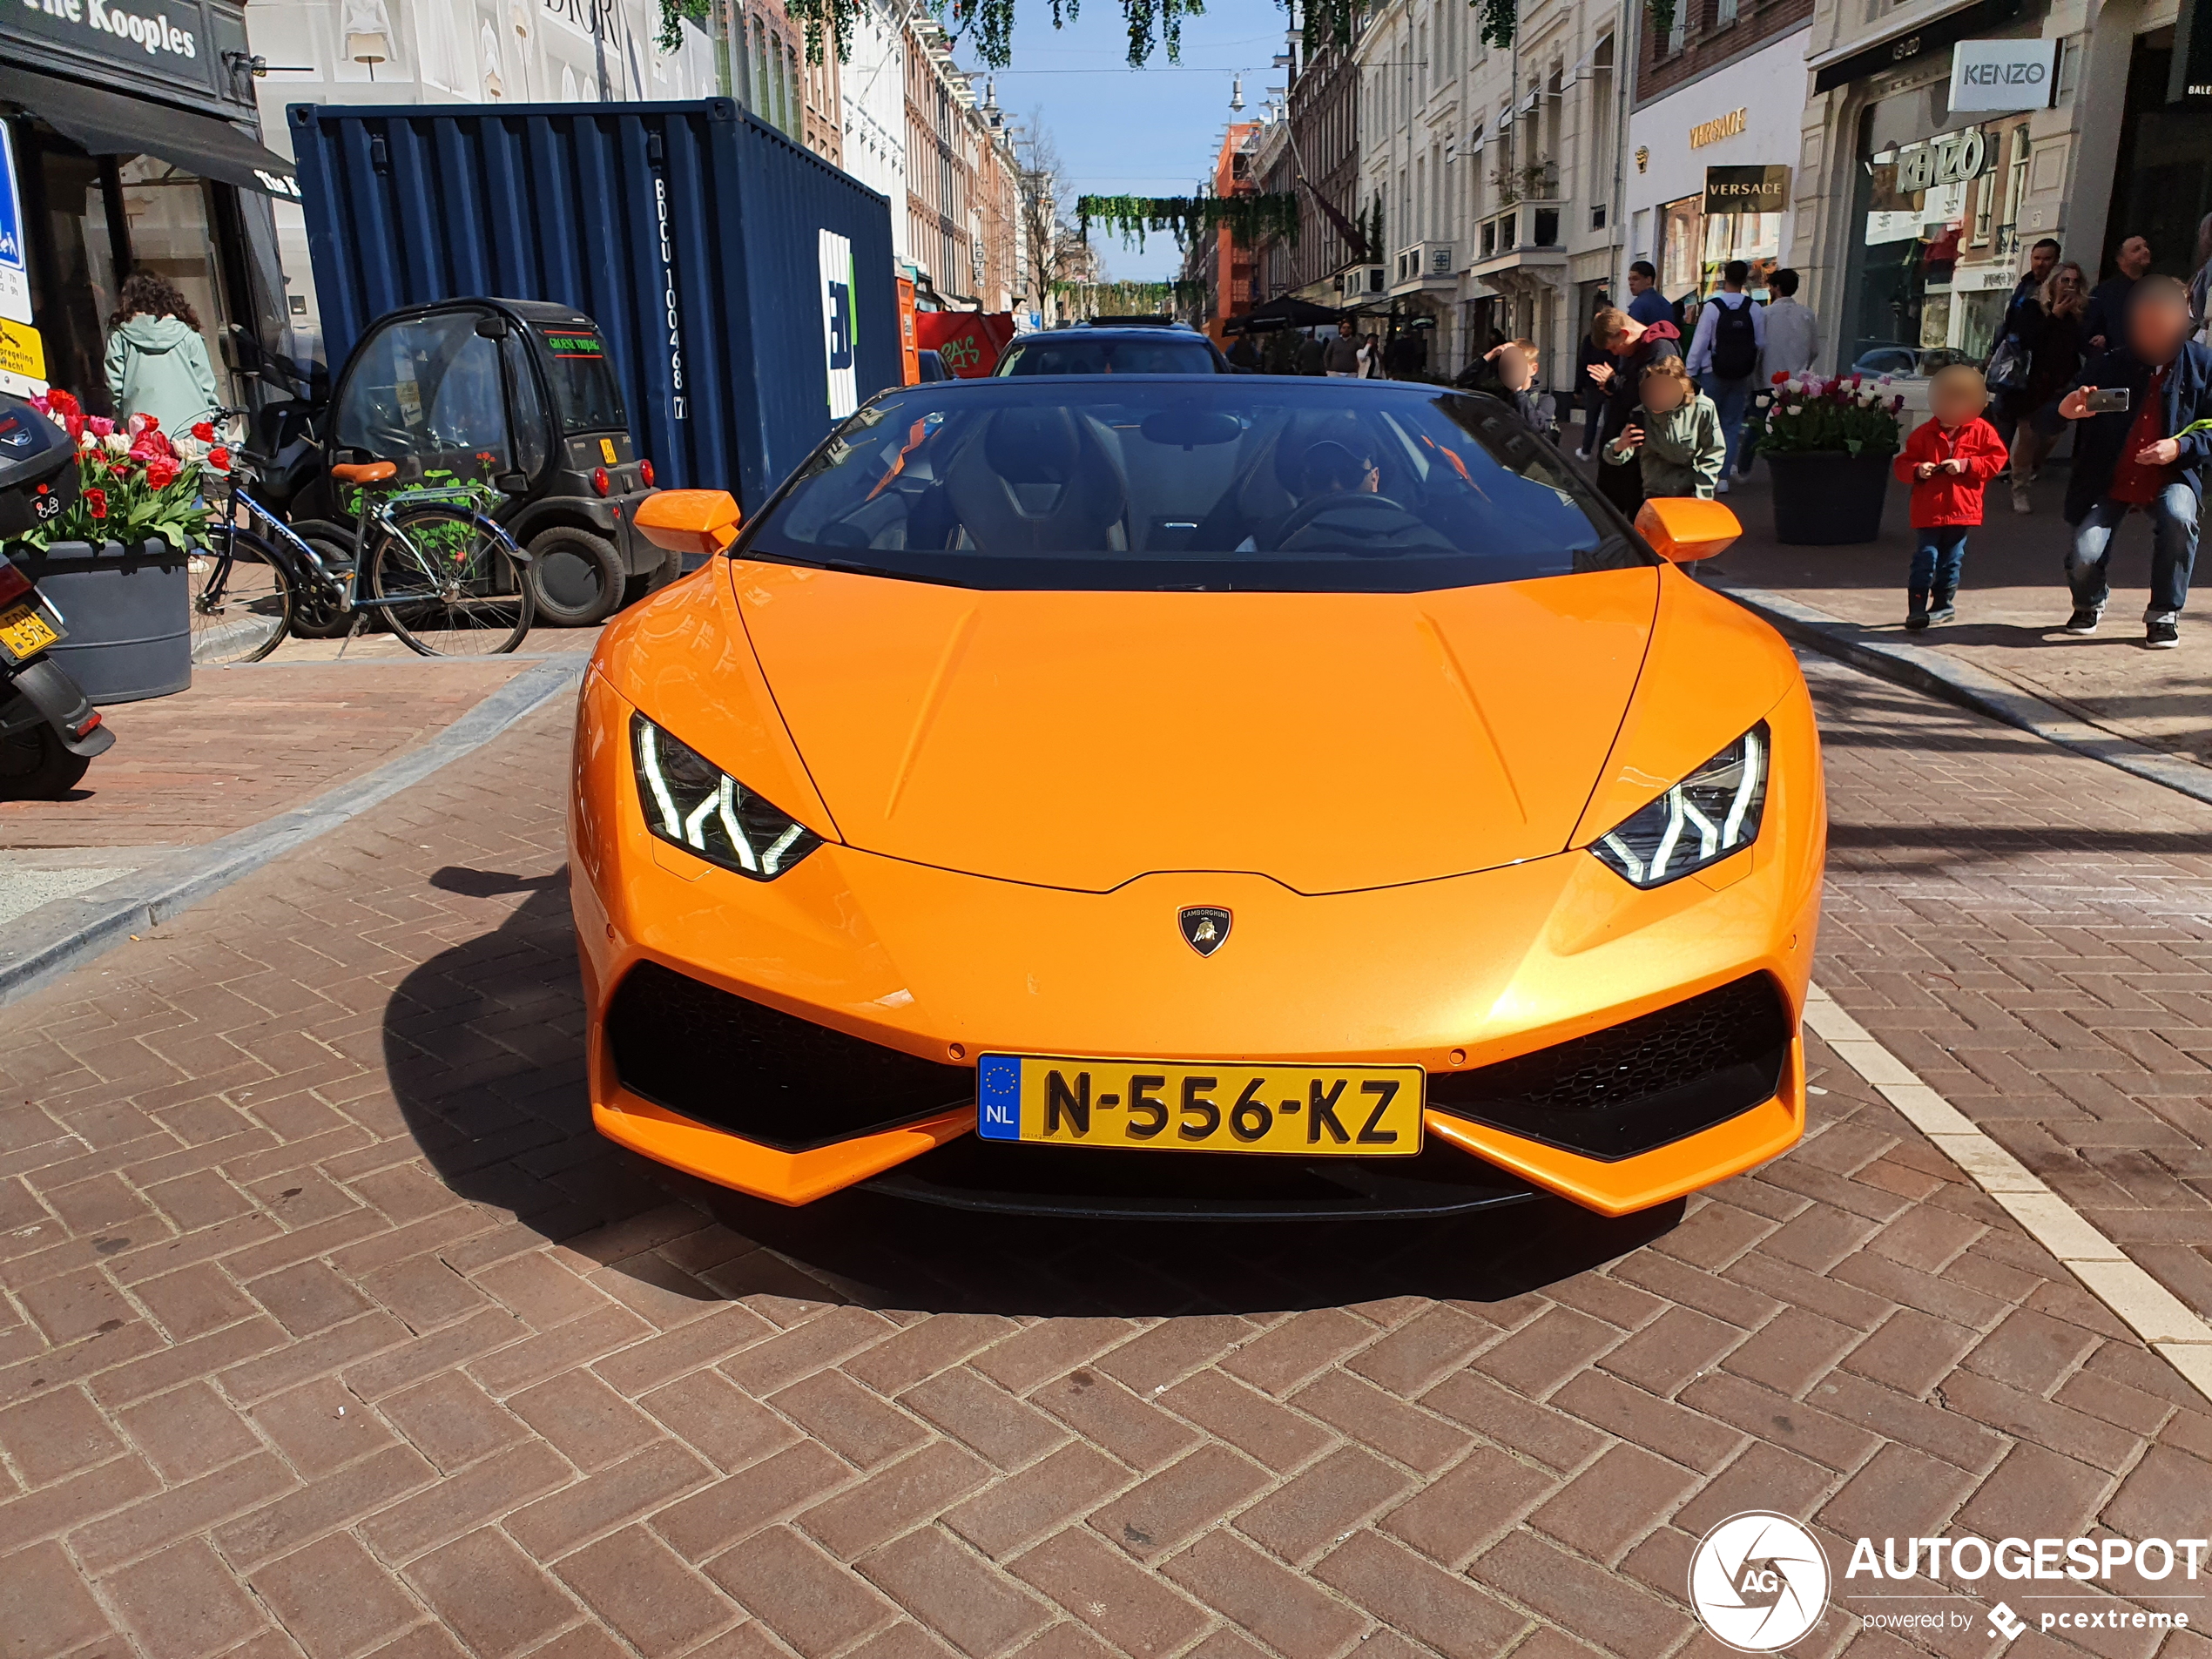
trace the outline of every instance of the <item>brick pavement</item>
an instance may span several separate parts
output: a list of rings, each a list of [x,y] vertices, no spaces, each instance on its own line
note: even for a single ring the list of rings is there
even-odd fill
[[[1556,1206],[1426,1226],[1135,1230],[951,1217],[857,1200],[785,1212],[666,1179],[590,1135],[581,1101],[577,997],[560,878],[562,710],[545,710],[482,753],[0,1015],[0,1645],[10,1657],[639,1659],[1362,1656],[1717,1653],[1684,1610],[1684,1568],[1701,1530],[1750,1506],[1810,1517],[1840,1569],[1858,1534],[2200,1533],[2212,1474],[2212,1413],[1887,1108],[1816,1048],[1815,1135],[1793,1155],[1671,1213],[1608,1224]],[[1861,937],[1900,879],[1991,881],[1998,865],[2135,859],[2164,823],[2000,833],[1972,863],[1918,831],[1898,776],[1993,795],[2015,816],[2045,763],[1992,727],[1959,740],[1950,712],[1876,686],[1853,699],[1820,674],[1837,779],[1839,943],[1824,972],[1887,1042]],[[2009,1649],[2202,1658],[2202,1637],[2125,1631],[2069,1649],[2032,1632]],[[2107,798],[2129,781],[2061,755],[2042,804]],[[1912,1651],[1834,1609],[1800,1651]],[[2127,954],[2139,918],[2097,912],[2065,946]],[[2175,1608],[2135,1582],[2072,1604]],[[1979,1621],[1928,1650],[1986,1652]]]
[[[2159,749],[2212,765],[2212,620],[2184,617],[2180,649],[2153,653],[2141,648],[2150,562],[2148,529],[2139,517],[2121,529],[2114,556],[2114,598],[2098,635],[2077,639],[2060,631],[2070,606],[2062,571],[2071,535],[2060,515],[2066,472],[2052,468],[2031,492],[2037,510],[2027,518],[2013,515],[2005,485],[1987,492],[1986,524],[1971,533],[1958,623],[1917,636],[1904,633],[1905,584],[1912,543],[1905,488],[1892,482],[1881,538],[1874,544],[1827,548],[1785,547],[1773,541],[1770,476],[1761,467],[1728,497],[1746,526],[1745,539],[1716,562],[1732,581],[1781,593],[1871,631],[1886,643],[1916,644],[1963,659],[2080,717]]]
[[[0,848],[168,846],[200,844],[265,819],[371,769],[430,737],[531,664],[529,657],[426,660],[381,637],[336,661],[337,642],[289,641],[266,663],[199,671],[190,689],[175,696],[110,706],[103,713],[118,738],[69,799],[54,802],[0,801]],[[537,631],[526,644],[532,651],[589,650],[596,631]]]

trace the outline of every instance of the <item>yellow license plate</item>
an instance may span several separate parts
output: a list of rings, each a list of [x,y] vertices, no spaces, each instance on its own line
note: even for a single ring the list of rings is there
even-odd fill
[[[0,612],[0,642],[19,663],[57,641],[60,637],[33,605],[25,603]]]
[[[1251,1064],[984,1055],[978,1066],[978,1135],[986,1139],[1138,1150],[1197,1150],[1314,1156],[1387,1157],[1416,1155],[1422,1150],[1425,1072],[1418,1066]]]

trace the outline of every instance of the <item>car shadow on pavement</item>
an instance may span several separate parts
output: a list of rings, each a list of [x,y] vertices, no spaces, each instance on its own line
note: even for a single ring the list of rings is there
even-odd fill
[[[855,1190],[795,1210],[746,1197],[656,1165],[600,1137],[590,1125],[583,1059],[583,1015],[564,870],[531,877],[449,867],[431,876],[434,889],[476,900],[526,894],[501,923],[421,962],[395,989],[385,1008],[381,1040],[389,1081],[411,1134],[443,1182],[461,1197],[510,1211],[525,1226],[678,1294],[709,1299],[764,1294],[914,1311],[1135,1316],[1253,1312],[1374,1302],[1405,1294],[1490,1304],[1538,1289],[1630,1251],[1679,1224],[1681,1203],[1612,1220],[1548,1196],[1504,1209],[1438,1219],[1216,1223],[1096,1221],[976,1214]],[[727,1230],[711,1250],[655,1248],[667,1232],[622,1226],[669,1208],[672,1197]]]

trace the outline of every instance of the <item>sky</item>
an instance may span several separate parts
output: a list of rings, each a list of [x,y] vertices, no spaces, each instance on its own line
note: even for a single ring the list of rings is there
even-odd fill
[[[995,73],[998,102],[1009,120],[1027,124],[1038,115],[1059,149],[1066,197],[1082,194],[1183,195],[1191,193],[1210,173],[1230,112],[1233,77],[1243,71],[1246,119],[1257,113],[1268,84],[1282,84],[1282,71],[1270,68],[1271,58],[1285,51],[1285,14],[1278,0],[1212,0],[1204,14],[1184,22],[1180,66],[1170,64],[1162,50],[1142,71],[1127,68],[1128,30],[1119,0],[1085,0],[1076,20],[1055,31],[1048,0],[1020,0],[1012,41],[1013,66]],[[1142,253],[1100,227],[1091,236],[1110,279],[1163,280],[1177,275],[1180,257],[1170,235],[1150,236]],[[981,76],[974,52],[955,47],[955,61]]]

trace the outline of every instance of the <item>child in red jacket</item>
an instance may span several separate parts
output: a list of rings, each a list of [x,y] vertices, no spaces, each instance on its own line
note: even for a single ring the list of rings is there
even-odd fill
[[[2008,452],[1994,428],[1981,416],[1989,397],[1982,373],[1970,365],[1954,364],[1939,370],[1929,386],[1932,418],[1913,431],[1892,466],[1898,478],[1911,484],[1910,522],[1917,535],[1909,581],[1909,610],[1905,627],[1914,631],[1955,619],[1954,600],[1962,570],[1967,529],[1982,523],[1984,488],[2005,466]]]

